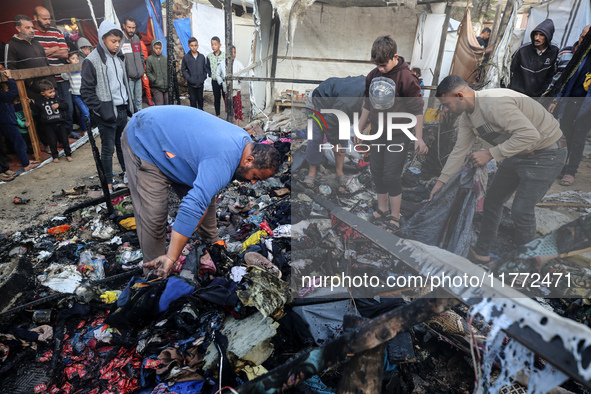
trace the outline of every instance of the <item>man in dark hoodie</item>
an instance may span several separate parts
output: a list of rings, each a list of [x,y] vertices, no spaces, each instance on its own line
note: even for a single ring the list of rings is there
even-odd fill
[[[154,91],[153,94],[155,105],[168,105],[168,97],[167,58],[162,53],[162,43],[158,39],[154,39],[151,44],[152,50],[152,54],[146,59],[146,73],[149,80]]]
[[[531,33],[531,43],[523,45],[513,56],[511,67],[511,80],[509,88],[526,95],[530,97],[541,97],[551,82],[555,71],[555,65],[559,50],[557,46],[550,44],[555,30],[552,19],[546,19],[535,28]]]
[[[131,99],[135,108],[134,112],[142,110],[142,77],[144,74],[144,56],[141,48],[140,39],[136,32],[136,23],[134,18],[126,17],[123,21],[122,27],[125,34],[121,46],[121,53],[124,55],[127,74],[129,81]]]
[[[81,96],[93,115],[98,126],[101,138],[101,160],[109,188],[112,188],[113,170],[112,157],[116,147],[120,167],[125,171],[125,166],[121,149],[121,135],[127,123],[127,116],[133,114],[133,105],[131,100],[129,84],[125,68],[124,57],[120,50],[123,33],[114,23],[105,20],[100,25],[98,35],[100,39],[99,44],[94,51],[90,53],[82,64],[82,82],[80,90]]]
[[[397,44],[391,36],[381,36],[374,41],[371,51],[371,60],[377,66],[367,75],[364,94],[365,100],[359,122],[359,134],[363,131],[368,121],[371,125],[371,130],[374,134],[384,130],[387,113],[410,113],[416,117],[415,137],[414,144],[409,139],[401,130],[395,128],[392,132],[392,138],[388,140],[386,131],[382,132],[380,137],[371,141],[371,151],[370,168],[377,195],[378,208],[374,213],[374,222],[382,222],[391,229],[395,230],[400,227],[400,210],[402,195],[401,176],[408,149],[418,150],[419,153],[427,153],[428,149],[422,139],[423,113],[423,102],[418,78],[412,74],[407,63],[397,53]],[[402,146],[402,150],[392,150],[385,148],[392,145]],[[406,118],[402,123],[408,123]],[[356,142],[360,141],[356,136]]]
[[[591,57],[588,53],[581,62],[577,69],[554,101],[548,109],[553,114],[557,105],[556,115],[560,122],[561,127],[566,137],[568,150],[567,163],[562,170],[562,178],[559,185],[566,186],[571,186],[573,183],[584,152],[586,138],[591,127],[591,95],[589,87],[589,76],[591,72]],[[579,38],[579,42],[574,45],[580,46],[584,38],[588,33],[591,27],[586,25]]]

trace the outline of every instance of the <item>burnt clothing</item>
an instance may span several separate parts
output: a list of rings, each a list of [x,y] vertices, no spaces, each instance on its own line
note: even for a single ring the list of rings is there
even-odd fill
[[[540,97],[546,90],[552,81],[556,68],[556,62],[559,52],[559,48],[551,43],[554,32],[554,25],[552,19],[546,19],[535,28],[531,33],[531,43],[524,45],[514,54],[511,65],[511,80],[509,88],[526,95],[530,97]],[[539,53],[533,43],[536,32],[542,33],[546,37],[548,46],[542,53]]]
[[[403,57],[398,57],[398,64],[387,73],[383,73],[376,67],[367,75],[364,95],[365,97],[364,108],[370,111],[369,119],[371,126],[371,130],[379,130],[379,117],[388,112],[404,112],[412,114],[416,116],[423,114],[423,101],[421,97],[421,90],[419,80],[410,70]],[[383,110],[378,110],[373,107],[370,101],[370,88],[372,80],[379,77],[390,78],[395,84],[395,94],[396,100],[391,108]],[[381,138],[375,142],[385,142],[387,133],[383,132]],[[400,130],[396,129],[392,131],[393,135],[404,133]]]
[[[58,96],[57,95],[53,98],[46,98],[42,96],[42,98],[35,101],[34,105],[42,123],[46,124],[61,123],[65,123],[67,119],[66,112],[69,107],[67,103]],[[53,108],[53,104],[59,104],[58,108]]]

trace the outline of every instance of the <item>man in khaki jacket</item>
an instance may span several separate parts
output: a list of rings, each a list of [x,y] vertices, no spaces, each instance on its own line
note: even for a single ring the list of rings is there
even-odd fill
[[[535,100],[509,89],[492,89],[474,92],[460,76],[450,75],[439,84],[436,94],[445,111],[460,114],[457,141],[431,193],[431,199],[462,166],[466,155],[478,136],[491,145],[491,149],[475,151],[468,159],[473,166],[484,166],[493,158],[500,164],[486,196],[478,241],[471,251],[471,259],[485,263],[490,261],[490,250],[496,241],[503,205],[515,193],[511,212],[515,230],[514,241],[518,247],[527,243],[535,238],[536,229],[535,206],[543,197],[564,166],[567,154],[562,133],[558,121]]]

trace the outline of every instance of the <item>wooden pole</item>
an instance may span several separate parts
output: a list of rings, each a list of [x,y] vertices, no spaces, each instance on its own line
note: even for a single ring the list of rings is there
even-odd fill
[[[37,135],[35,127],[35,123],[31,111],[25,85],[24,80],[17,80],[16,82],[17,84],[19,95],[24,114],[25,114],[25,121],[29,123],[28,129],[29,135],[33,148],[35,160],[40,162],[42,160],[41,156],[41,152]]]
[[[276,15],[272,24],[274,31],[273,47],[272,51],[271,74],[271,85],[270,83],[271,96],[273,96],[274,85],[274,81],[276,73],[279,37],[280,23],[279,19]]]
[[[226,71],[226,76],[232,75],[233,69],[233,62],[232,51],[230,50],[233,40],[232,32],[233,28],[232,0],[224,0],[225,24],[225,37],[226,57],[225,61]],[[233,123],[233,102],[232,98],[233,88],[233,81],[226,78],[225,82],[226,98],[225,102],[226,112],[226,120],[231,123]],[[212,80],[216,77],[212,75]]]
[[[57,23],[54,12],[52,2],[51,0],[43,0],[43,6],[49,11],[51,19],[51,26],[56,27]]]
[[[377,393],[381,392],[384,367],[385,348],[387,344],[383,343],[354,357],[350,361],[345,364],[337,394],[364,394]],[[344,321],[343,328],[348,329],[353,329],[362,323],[365,319],[359,316],[346,315]]]
[[[170,104],[175,104],[175,98],[174,77],[174,73],[176,72],[174,64],[174,47],[173,28],[174,30],[173,22],[174,18],[173,13],[173,4],[174,0],[166,0],[166,24],[167,56],[168,87],[168,91],[169,99]]]
[[[433,77],[432,85],[437,86],[439,82],[439,80],[445,48],[446,39],[449,26],[449,21],[451,16],[452,6],[448,4],[446,7],[445,18],[442,30],[440,41],[439,51],[437,59],[436,66]],[[434,98],[430,94],[429,103],[429,107],[432,105]]]

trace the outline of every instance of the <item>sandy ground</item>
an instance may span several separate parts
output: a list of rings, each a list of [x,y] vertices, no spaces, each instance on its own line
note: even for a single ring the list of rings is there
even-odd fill
[[[62,215],[67,208],[86,200],[85,196],[68,197],[55,199],[54,195],[81,185],[92,186],[100,186],[95,163],[90,144],[86,143],[76,150],[73,154],[74,162],[68,162],[62,156],[59,163],[49,163],[21,175],[12,181],[0,185],[0,234],[19,231],[28,227],[40,225],[51,218]],[[212,94],[206,91],[204,109],[210,113],[214,113]],[[15,196],[31,200],[25,205],[16,205],[12,202]],[[113,161],[113,171],[115,175],[122,171],[115,155]],[[244,115],[248,110],[246,106],[248,98],[243,95]],[[100,153],[100,137],[96,136],[97,146]],[[240,125],[244,126],[249,122],[245,119]],[[185,105],[189,105],[188,99],[181,102]],[[224,109],[221,117],[225,115]]]

